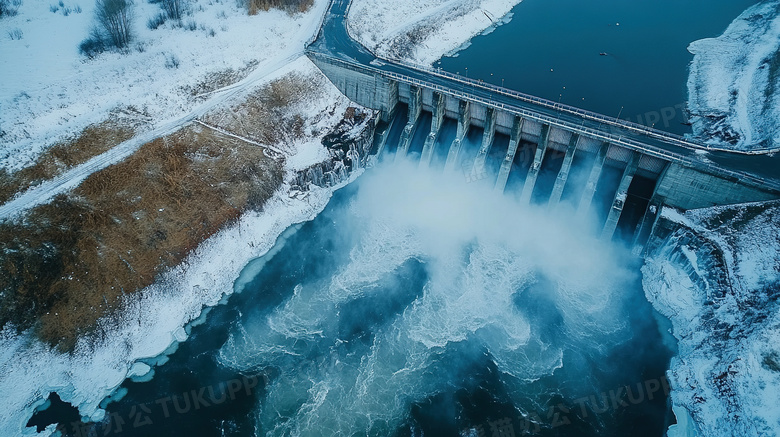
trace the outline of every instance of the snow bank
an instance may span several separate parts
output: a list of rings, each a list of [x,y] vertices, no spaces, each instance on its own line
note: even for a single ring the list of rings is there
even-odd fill
[[[682,225],[647,257],[643,270],[645,293],[656,309],[671,320],[679,350],[670,367],[669,378],[673,390],[671,394],[679,424],[670,430],[670,435],[741,436],[780,435],[780,406],[776,403],[780,382],[780,313],[778,305],[780,294],[780,236],[776,233],[780,223],[780,203],[768,203],[713,208],[664,215],[664,220]],[[693,420],[688,422],[687,413]]]
[[[98,405],[126,378],[148,378],[153,370],[138,361],[175,350],[175,345],[187,339],[187,331],[181,328],[198,319],[207,307],[217,305],[227,295],[233,293],[233,283],[250,260],[265,253],[272,248],[279,235],[292,224],[312,219],[324,208],[333,190],[314,189],[304,196],[291,197],[285,184],[266,205],[263,211],[246,213],[237,224],[224,229],[201,244],[186,261],[139,294],[121,315],[121,319],[103,321],[111,333],[101,340],[81,338],[73,355],[60,354],[37,342],[28,334],[17,336],[10,329],[0,333],[0,436],[35,435],[35,428],[24,428],[37,405],[43,405],[51,391],[56,391],[63,400],[77,406],[83,418],[100,421],[105,413]],[[302,139],[293,145],[295,152],[286,162],[288,180],[298,171],[318,161],[327,154],[319,138],[336,125],[350,103],[322,76],[318,76],[322,91],[300,108],[308,119],[304,132],[318,132],[317,136]],[[321,74],[306,58],[301,58],[284,69],[308,75]],[[53,432],[53,425],[42,434],[48,435]],[[160,365],[165,359],[156,360]]]
[[[485,32],[511,18],[510,11],[521,0],[422,0],[411,2],[404,0],[353,0],[348,15],[348,27],[352,36],[380,56],[389,57],[399,57],[415,62],[429,64],[438,59],[444,54],[461,48],[470,39],[480,33]]]
[[[742,13],[726,30],[720,37],[698,40],[689,45],[689,51],[694,54],[688,82],[689,104],[694,134],[713,145],[741,150],[780,149],[780,72],[780,0],[761,2]]]
[[[309,13],[292,15],[274,9],[251,17],[232,0],[189,0],[189,15],[183,19],[184,28],[173,28],[172,21],[155,30],[147,28],[147,20],[160,12],[159,5],[141,1],[135,1],[133,28],[137,37],[128,54],[104,53],[91,61],[78,54],[78,44],[88,36],[93,17],[94,0],[63,0],[66,8],[82,7],[82,13],[70,12],[66,17],[60,8],[54,14],[49,7],[58,3],[42,0],[24,0],[17,16],[3,19],[0,37],[0,69],[3,79],[0,84],[0,166],[14,170],[30,164],[47,147],[83,130],[87,125],[105,120],[111,109],[121,106],[132,106],[136,115],[146,121],[160,122],[181,117],[202,102],[196,84],[214,79],[215,73],[231,70],[236,73],[249,72],[255,66],[301,52],[307,39],[315,32],[327,4],[327,0],[317,0]],[[20,40],[11,39],[5,32],[18,29],[24,34]],[[187,30],[191,22],[196,30]]]

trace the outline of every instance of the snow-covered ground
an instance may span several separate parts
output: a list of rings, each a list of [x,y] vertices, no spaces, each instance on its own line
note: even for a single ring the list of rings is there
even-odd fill
[[[689,104],[694,133],[713,145],[741,150],[774,149],[780,148],[780,0],[761,1],[742,13],[721,36],[692,42],[688,50],[694,54],[688,82]]]
[[[80,341],[73,355],[58,353],[32,339],[30,335],[14,336],[10,329],[0,333],[0,436],[35,434],[35,428],[24,428],[36,406],[43,404],[49,393],[54,390],[66,401],[78,407],[82,417],[100,420],[105,413],[98,406],[125,378],[149,367],[132,365],[142,359],[158,356],[177,343],[186,339],[187,333],[183,327],[200,316],[205,306],[214,306],[233,291],[233,283],[250,260],[265,253],[274,246],[276,240],[290,225],[314,218],[326,205],[332,190],[314,189],[305,196],[290,197],[286,183],[267,204],[262,212],[246,213],[238,223],[223,230],[206,241],[183,263],[141,293],[142,299],[122,314],[123,320],[110,322],[112,335],[96,344],[85,338]],[[333,87],[306,58],[300,58],[256,84],[257,86],[290,72],[315,76],[322,91],[294,110],[305,115],[308,121],[304,132],[318,132],[318,136],[309,136],[287,146],[294,152],[286,161],[287,180],[291,179],[296,171],[322,160],[327,154],[319,138],[337,124],[350,102]],[[224,103],[228,107],[239,102],[240,96]],[[53,425],[44,435],[51,434]]]
[[[443,55],[463,47],[471,38],[500,24],[511,18],[510,11],[521,0],[422,0],[411,2],[407,0],[353,0],[348,15],[348,22],[351,35],[357,40],[380,56],[395,58],[401,57],[407,60],[428,65]]]
[[[161,12],[159,5],[141,0],[134,2],[133,30],[136,36],[128,54],[105,53],[92,60],[78,54],[78,44],[88,36],[93,20],[94,0],[63,0],[64,7],[72,10],[66,17],[56,1],[24,0],[17,16],[0,19],[0,162],[0,166],[13,170],[30,164],[45,149],[58,141],[79,132],[88,125],[105,120],[113,108],[131,106],[155,127],[181,118],[203,103],[205,97],[197,97],[196,84],[215,80],[214,74],[229,70],[250,73],[256,65],[258,69],[301,53],[306,41],[315,32],[327,4],[327,0],[317,0],[312,10],[305,14],[290,15],[277,9],[250,16],[233,0],[187,0],[189,15],[183,19],[184,28],[174,28],[171,21],[153,31],[147,27],[147,20]],[[18,29],[22,39],[12,39],[10,34]],[[196,30],[187,30],[192,22]],[[73,12],[77,5],[82,13]],[[55,5],[58,12],[50,12]]]
[[[684,434],[695,424],[673,428],[669,435],[738,436],[761,436],[780,435],[780,408],[777,401],[780,388],[780,280],[780,202],[766,204],[753,204],[695,210],[683,214],[664,209],[663,218],[684,226],[675,231],[649,255],[643,268],[644,286],[647,297],[659,311],[671,320],[679,348],[678,354],[672,361],[669,375],[677,417],[685,417],[684,407],[695,422],[697,434]]]

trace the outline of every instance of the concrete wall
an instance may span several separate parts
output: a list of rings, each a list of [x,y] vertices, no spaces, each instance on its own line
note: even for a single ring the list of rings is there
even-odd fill
[[[657,185],[655,197],[661,200],[664,204],[686,210],[691,209],[748,202],[778,199],[777,194],[746,186],[736,179],[729,179],[701,172],[697,170],[685,167],[675,163],[670,163]]]
[[[311,58],[315,64],[346,97],[362,106],[384,112],[381,118],[386,119],[394,109],[394,103],[398,100],[393,98],[394,90],[391,80],[380,75],[368,74],[351,69],[343,68],[324,61],[315,56]],[[398,91],[400,95],[405,91],[407,101],[409,94],[409,86],[401,84]]]
[[[642,155],[638,165],[638,174],[653,178],[661,174],[653,199],[682,209],[690,209],[780,198],[778,193],[753,187],[735,178],[730,179],[707,173],[656,157]],[[392,114],[398,101],[407,102],[411,93],[409,84],[396,82],[381,75],[358,67],[335,65],[316,56],[311,56],[314,62],[342,93],[355,102],[365,107],[382,111],[382,119],[387,121]],[[543,126],[539,121],[525,119],[519,140],[532,143],[538,142]],[[622,167],[632,154],[627,148],[611,144],[605,164]],[[548,146],[555,150],[565,150],[570,133],[563,128],[555,127],[552,131]],[[496,131],[503,133],[510,132],[515,115],[499,110],[496,120]],[[486,108],[483,104],[469,104],[472,125],[483,127],[485,123]],[[595,153],[604,142],[582,135],[576,150]],[[457,119],[459,104],[458,98],[444,94],[445,116]],[[423,89],[422,100],[425,110],[432,110],[432,91]]]

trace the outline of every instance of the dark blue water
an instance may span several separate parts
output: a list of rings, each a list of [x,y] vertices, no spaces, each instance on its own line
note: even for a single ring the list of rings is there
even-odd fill
[[[687,96],[688,66],[693,56],[686,49],[690,42],[703,38],[718,36],[738,15],[756,1],[743,0],[523,0],[513,11],[512,21],[487,35],[474,38],[471,46],[452,57],[443,58],[438,65],[449,71],[541,97],[680,134],[690,132],[683,111]]]

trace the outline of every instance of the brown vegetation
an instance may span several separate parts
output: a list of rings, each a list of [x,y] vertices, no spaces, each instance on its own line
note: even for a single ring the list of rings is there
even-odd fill
[[[257,60],[253,60],[237,70],[230,68],[208,74],[204,78],[194,85],[188,85],[182,87],[183,92],[197,98],[205,98],[207,94],[238,82],[246,77],[259,63]]]
[[[35,164],[12,173],[0,168],[0,204],[8,201],[17,193],[25,190],[41,182],[52,178],[112,148],[135,135],[137,125],[122,119],[116,111],[109,119],[103,122],[89,126],[75,138],[53,145],[40,155]]]
[[[314,78],[295,74],[290,74],[272,82],[255,93],[247,97],[242,103],[205,117],[204,122],[216,126],[235,134],[259,143],[277,145],[281,148],[304,135],[304,117],[295,112],[296,107],[318,92],[318,85]]]
[[[12,324],[19,330],[33,327],[40,339],[69,351],[84,333],[101,334],[97,329],[115,320],[105,315],[116,314],[135,292],[149,285],[163,272],[179,263],[204,240],[249,209],[259,209],[283,181],[282,164],[267,157],[262,147],[195,125],[146,144],[124,161],[93,174],[72,192],[57,196],[51,203],[39,206],[17,222],[0,222],[0,327]],[[295,140],[303,134],[304,120],[296,111],[318,91],[312,77],[290,74],[267,85],[234,106],[208,116],[205,121],[250,139],[283,148],[282,143]],[[88,144],[100,143],[98,130],[83,133],[84,138],[96,137]],[[116,130],[104,130],[111,143],[118,139]]]
[[[160,273],[177,264],[202,241],[248,209],[261,207],[282,181],[281,164],[264,156],[261,148],[208,130],[191,127],[144,145],[126,161],[93,174],[71,193],[58,196],[52,203],[35,208],[23,222],[0,224],[0,269],[6,273],[0,277],[0,324],[13,323],[19,330],[34,326],[41,339],[65,349],[71,348],[79,335],[91,331],[100,317],[119,307],[123,296],[149,285]]]
[[[255,15],[260,11],[267,11],[272,8],[280,9],[289,12],[287,13],[306,12],[313,4],[313,0],[247,0],[247,9],[249,15]]]

